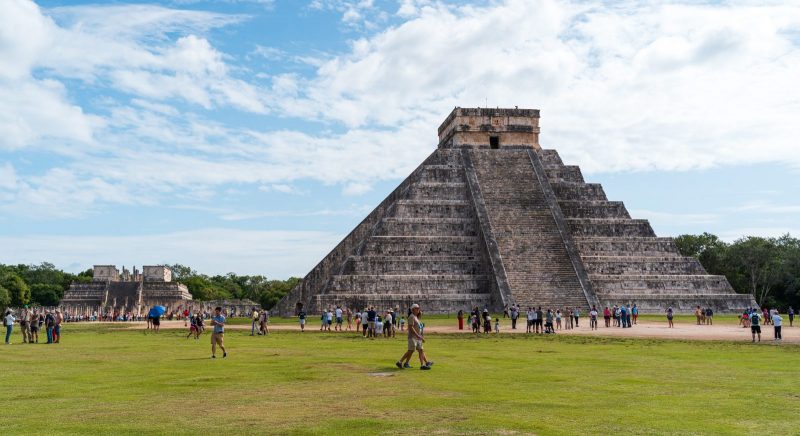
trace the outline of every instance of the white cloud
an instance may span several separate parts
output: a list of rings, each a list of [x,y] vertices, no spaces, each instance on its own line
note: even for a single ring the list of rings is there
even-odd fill
[[[299,189],[294,186],[287,184],[271,184],[267,185],[259,186],[259,190],[265,192],[276,192],[285,194],[296,195],[308,195],[308,191],[303,190]]]
[[[350,182],[343,188],[342,193],[349,196],[355,196],[362,195],[370,191],[373,188],[368,184],[364,183]]]
[[[301,87],[301,99],[286,102],[300,115],[325,117],[355,128],[366,126],[395,126],[422,119],[431,131],[453,106],[497,106],[542,108],[542,143],[559,150],[566,159],[581,165],[586,172],[655,169],[678,170],[760,162],[778,162],[800,165],[800,150],[793,142],[800,134],[794,115],[800,108],[800,87],[795,86],[800,64],[800,46],[790,36],[800,28],[800,5],[750,6],[645,2],[620,5],[593,5],[554,0],[537,2],[534,9],[529,1],[509,0],[484,7],[432,5],[416,9],[412,19],[370,37],[353,41],[351,52],[328,60],[318,69],[316,77]]]
[[[341,239],[341,235],[325,232],[303,231],[250,231],[214,228],[179,232],[123,236],[108,235],[90,236],[46,236],[38,235],[0,236],[0,263],[37,263],[48,261],[76,272],[84,270],[95,264],[135,265],[165,263],[182,263],[208,274],[224,274],[228,272],[243,274],[261,274],[276,278],[286,278],[290,276],[302,276]]]
[[[777,162],[800,166],[800,150],[793,142],[800,132],[794,116],[800,109],[800,91],[795,77],[800,68],[800,6],[775,4],[763,6],[662,3],[588,4],[584,2],[506,0],[478,6],[407,0],[397,5],[400,24],[354,39],[346,52],[308,55],[265,49],[250,54],[303,61],[317,66],[314,74],[249,72],[243,60],[220,51],[205,34],[212,29],[241,22],[247,17],[137,5],[85,6],[42,11],[29,1],[13,0],[0,3],[0,57],[11,60],[0,69],[0,149],[41,148],[67,158],[57,165],[73,185],[92,191],[93,205],[150,198],[142,193],[183,198],[213,198],[218,187],[230,183],[286,187],[303,178],[341,186],[343,194],[361,195],[377,181],[404,177],[436,146],[436,127],[454,106],[517,106],[542,108],[542,144],[558,149],[566,162],[580,164],[584,172],[701,168],[719,165]],[[278,117],[320,120],[333,128],[316,133],[297,130],[247,129],[213,120],[220,107]],[[81,202],[80,191],[48,187],[48,171],[30,175],[17,170],[17,191],[27,189],[34,197]],[[381,10],[371,2],[319,1],[315,6],[344,13],[350,9],[377,23]],[[124,92],[130,96],[78,104],[70,93],[72,80],[94,90]],[[28,209],[20,202],[2,207],[22,213]],[[30,29],[23,39],[15,29]]]
[[[11,163],[7,162],[0,167],[0,190],[11,190],[16,188],[17,184],[17,179],[16,172],[14,167]]]

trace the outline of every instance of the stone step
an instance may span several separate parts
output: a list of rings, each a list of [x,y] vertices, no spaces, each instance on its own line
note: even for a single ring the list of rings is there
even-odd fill
[[[609,275],[632,274],[652,274],[656,275],[675,274],[681,275],[694,274],[706,274],[706,272],[696,259],[685,257],[660,258],[628,257],[609,257],[599,258],[596,257],[592,258],[584,258],[584,264],[588,273],[593,274]]]
[[[477,223],[473,219],[453,218],[409,218],[401,217],[395,218],[383,218],[377,235],[384,236],[401,235],[442,236],[478,236]]]
[[[672,238],[656,237],[574,237],[577,248],[583,257],[600,255],[623,256],[661,256],[673,254],[678,256],[678,250]]]
[[[555,183],[551,181],[551,185],[557,198],[560,200],[593,201],[606,201],[607,199],[606,195],[602,187],[602,185],[594,183],[573,183],[557,182]]]
[[[564,243],[527,151],[512,151],[503,153],[482,152],[472,153],[474,165],[497,245],[514,300],[518,302],[536,302],[550,304],[566,301],[587,303],[573,268],[564,268],[571,265]],[[556,172],[570,175],[564,177],[580,177],[580,171],[575,172],[575,167],[559,167]]]
[[[373,236],[366,242],[363,255],[406,256],[441,255],[466,256],[477,256],[483,248],[478,236]]]
[[[484,274],[479,257],[474,256],[351,256],[345,267],[344,274],[388,274],[392,275],[403,274]]]
[[[469,198],[466,183],[462,182],[416,182],[410,188],[408,194],[408,199],[421,200],[439,200],[443,199],[452,200],[468,200]]]
[[[562,182],[585,183],[580,168],[574,165],[564,165],[562,166],[545,168],[545,171],[549,180],[553,182]]]
[[[557,151],[552,149],[548,150],[543,149],[538,151],[539,156],[542,164],[545,168],[563,166],[563,163]]]
[[[574,200],[559,200],[558,202],[565,218],[606,218],[629,219],[631,218],[623,203],[618,201],[596,201]]]
[[[579,218],[567,218],[567,223],[571,230],[574,237],[595,237],[599,236],[604,237],[655,237],[655,233],[647,220],[639,219],[601,219]]]
[[[427,274],[425,275],[340,275],[332,276],[330,287],[331,292],[378,293],[391,293],[402,292],[412,294],[425,294],[448,293],[455,294],[488,292],[491,288],[490,277],[486,275],[454,274]]]
[[[640,294],[644,293],[653,295],[666,294],[673,294],[734,293],[724,276],[706,275],[697,274],[693,275],[635,275],[631,274],[621,275],[611,275],[589,274],[590,279],[596,291],[608,294],[623,295],[627,293]]]
[[[420,177],[420,181],[427,182],[445,182],[464,181],[464,170],[462,166],[450,165],[423,165]]]
[[[438,218],[465,218],[473,216],[473,208],[471,203],[465,200],[424,200],[415,199],[411,200],[400,200],[395,203],[394,216],[399,217]]]

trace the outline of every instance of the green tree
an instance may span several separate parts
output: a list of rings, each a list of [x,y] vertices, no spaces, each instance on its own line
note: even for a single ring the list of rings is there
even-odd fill
[[[772,289],[780,284],[783,272],[780,251],[774,238],[752,237],[740,238],[732,244],[727,251],[726,260],[735,271],[732,281],[741,286],[745,286],[747,290],[756,300],[759,305],[765,305]]]
[[[0,279],[0,285],[9,291],[12,306],[21,306],[30,303],[30,288],[18,274],[8,271]]]
[[[7,289],[0,285],[0,309],[2,309],[4,315],[4,311],[11,303],[11,298],[9,293]]]
[[[61,285],[42,283],[35,283],[30,286],[31,290],[31,300],[35,303],[44,306],[57,306],[62,298],[63,294],[61,294],[63,290]]]
[[[683,235],[679,236],[674,239],[680,253],[685,256],[693,257],[699,260],[708,273],[713,274],[720,274],[727,275],[729,271],[724,259],[728,248],[727,244],[719,239],[717,236],[706,232],[700,235]]]

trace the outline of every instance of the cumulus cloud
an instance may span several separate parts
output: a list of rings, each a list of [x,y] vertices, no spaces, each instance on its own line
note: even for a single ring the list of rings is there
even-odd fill
[[[402,10],[412,18],[373,36],[354,41],[350,52],[326,61],[303,88],[302,97],[291,105],[355,128],[375,125],[390,126],[420,119],[433,128],[453,106],[518,106],[542,108],[542,141],[589,172],[651,169],[681,170],[719,165],[759,162],[787,162],[800,165],[800,150],[792,143],[800,132],[800,125],[791,119],[800,105],[800,89],[794,85],[800,65],[800,46],[792,36],[800,27],[800,7],[787,5],[748,6],[646,2],[606,6],[550,0],[536,2],[509,0],[482,7],[435,4],[418,7],[404,3]]]
[[[800,126],[793,117],[800,108],[800,89],[795,83],[800,64],[800,5],[655,2],[595,4],[562,0],[506,0],[475,5],[418,0],[406,0],[392,6],[395,25],[356,35],[343,53],[298,53],[258,46],[242,59],[223,52],[206,33],[213,29],[240,24],[248,17],[141,5],[85,6],[42,10],[27,0],[0,1],[0,57],[11,60],[0,67],[0,150],[37,148],[65,157],[57,167],[33,175],[17,167],[12,194],[33,193],[33,198],[81,202],[77,190],[55,189],[54,176],[91,191],[92,205],[149,198],[141,193],[213,199],[218,187],[232,183],[266,187],[289,186],[302,178],[341,186],[343,195],[362,195],[377,181],[405,177],[436,145],[436,127],[454,106],[513,106],[542,108],[542,144],[559,150],[566,162],[579,164],[586,173],[656,169],[679,170],[774,161],[800,166],[800,150],[793,142],[800,134]],[[385,11],[371,1],[322,1],[312,2],[312,8],[331,10],[379,24]],[[266,117],[274,127],[295,117],[314,124],[312,129],[243,127],[215,115],[223,109]],[[269,62],[303,59],[313,72],[271,73],[249,71],[248,58]],[[71,92],[76,83],[110,97],[78,104]],[[23,194],[1,205],[0,209],[26,211]]]

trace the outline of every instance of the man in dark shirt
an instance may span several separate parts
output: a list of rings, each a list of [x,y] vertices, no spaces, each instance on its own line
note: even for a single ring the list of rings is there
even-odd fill
[[[761,314],[756,310],[754,310],[750,317],[751,327],[752,338],[752,342],[756,342],[756,335],[758,336],[758,340],[760,343],[761,335],[761,331],[760,322]]]
[[[370,337],[375,337],[375,323],[377,314],[373,307],[370,307],[370,308],[367,314],[368,328],[368,332],[367,336]]]
[[[543,318],[544,314],[542,310],[541,306],[539,306],[536,311],[537,317],[535,327],[535,333],[543,333],[544,329],[543,328]]]

